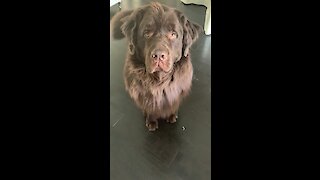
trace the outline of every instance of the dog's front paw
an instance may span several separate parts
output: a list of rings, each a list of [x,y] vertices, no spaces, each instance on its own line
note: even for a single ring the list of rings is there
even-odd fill
[[[147,127],[149,131],[156,131],[154,130],[158,129],[158,121],[156,120],[150,120],[146,119],[146,127]]]
[[[167,120],[168,123],[175,123],[177,121],[178,117],[176,114],[174,114],[170,116]]]

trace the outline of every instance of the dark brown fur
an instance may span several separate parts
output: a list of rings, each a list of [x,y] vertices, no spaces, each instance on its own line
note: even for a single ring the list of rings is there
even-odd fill
[[[113,38],[118,39],[125,37],[129,40],[129,51],[126,60],[124,70],[124,77],[126,89],[136,104],[144,113],[146,120],[146,125],[151,132],[158,128],[158,119],[167,119],[167,121],[172,123],[176,122],[178,108],[183,98],[188,95],[191,88],[193,72],[193,68],[191,62],[189,49],[195,41],[202,30],[200,26],[191,22],[178,10],[156,3],[152,3],[135,10],[124,11],[120,12],[113,17],[111,21],[111,34]]]

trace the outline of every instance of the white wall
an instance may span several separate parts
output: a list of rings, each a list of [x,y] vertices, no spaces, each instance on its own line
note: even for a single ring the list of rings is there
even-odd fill
[[[110,7],[121,1],[122,0],[110,0]]]

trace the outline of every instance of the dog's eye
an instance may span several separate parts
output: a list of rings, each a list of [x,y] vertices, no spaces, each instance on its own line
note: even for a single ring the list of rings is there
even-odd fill
[[[146,38],[149,38],[150,36],[150,34],[144,34],[145,39]]]
[[[171,31],[173,32],[170,32],[170,39],[173,39],[177,38],[177,33],[175,31]]]
[[[150,38],[152,34],[152,32],[148,31],[144,31],[144,37],[146,38]]]

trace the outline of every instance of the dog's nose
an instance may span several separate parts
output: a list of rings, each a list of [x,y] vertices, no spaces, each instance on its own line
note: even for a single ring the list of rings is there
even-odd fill
[[[156,50],[154,50],[151,54],[152,59],[154,59],[156,61],[160,60],[162,61],[167,60],[168,55],[167,54],[165,51],[158,49]]]

